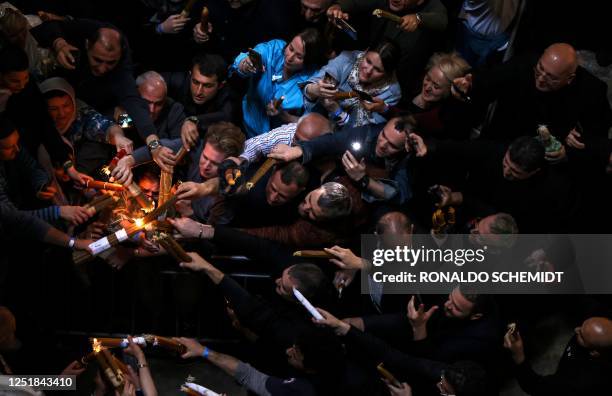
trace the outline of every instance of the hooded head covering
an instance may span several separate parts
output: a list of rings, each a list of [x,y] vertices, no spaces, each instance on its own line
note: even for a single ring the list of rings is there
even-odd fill
[[[42,82],[39,87],[43,95],[51,91],[57,90],[64,92],[69,95],[72,101],[74,107],[74,111],[71,119],[67,126],[60,130],[58,129],[59,133],[62,135],[71,127],[76,118],[78,109],[77,104],[75,97],[75,93],[73,88],[65,79],[58,77],[52,77]]]

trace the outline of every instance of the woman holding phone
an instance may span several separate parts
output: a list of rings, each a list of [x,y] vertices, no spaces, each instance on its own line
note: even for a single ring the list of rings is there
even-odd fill
[[[288,43],[282,40],[272,40],[258,45],[246,52],[239,54],[230,68],[230,72],[235,72],[243,78],[249,78],[249,88],[242,102],[244,121],[247,137],[252,137],[268,131],[284,123],[294,122],[302,112],[304,104],[300,84],[308,80],[316,71],[324,61],[325,48],[323,39],[318,31],[314,29],[307,29],[297,35]]]
[[[304,94],[306,101],[305,107],[307,112],[317,111],[325,113],[341,127],[347,126],[351,127],[386,122],[385,115],[390,107],[398,103],[401,97],[401,91],[395,72],[399,59],[399,49],[395,44],[389,41],[383,41],[374,48],[364,51],[345,51],[333,59],[314,76],[304,88]]]

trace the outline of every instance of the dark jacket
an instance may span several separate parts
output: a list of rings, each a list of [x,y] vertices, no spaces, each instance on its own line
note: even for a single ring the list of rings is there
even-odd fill
[[[503,175],[503,159],[507,148],[501,143],[480,140],[464,142],[439,142],[432,149],[432,161],[442,161],[450,167],[460,168],[467,177],[466,186],[453,189],[463,192],[463,204],[461,208],[470,215],[466,217],[482,217],[499,212],[510,213],[515,219],[521,233],[533,233],[562,232],[570,226],[569,221],[573,219],[576,206],[576,194],[571,181],[562,168],[558,166],[545,166],[533,176],[525,180],[506,180]]]
[[[579,395],[591,395],[604,394],[609,391],[609,378],[612,371],[612,363],[609,358],[590,356],[589,351],[577,344],[575,335],[569,342],[559,362],[556,372],[550,375],[543,376],[535,373],[530,364],[526,361],[516,367],[516,374],[520,387],[527,393],[533,396],[556,395],[562,396]]]
[[[161,73],[168,87],[168,96],[181,103],[187,116],[196,116],[199,122],[200,130],[205,130],[210,124],[221,121],[227,121],[236,123],[239,117],[240,106],[237,99],[229,86],[225,86],[219,90],[215,96],[207,102],[201,105],[194,103],[192,98],[190,85],[191,83],[191,74],[188,72],[172,72],[168,73]]]
[[[508,141],[523,135],[535,136],[539,124],[547,125],[552,134],[563,141],[572,128],[583,130],[581,139],[590,151],[602,156],[602,160],[607,160],[611,147],[607,134],[612,122],[612,112],[607,97],[607,85],[579,65],[574,79],[569,85],[555,92],[541,92],[536,89],[535,84],[534,68],[540,57],[535,54],[515,58],[490,70],[474,74],[471,95],[476,104],[488,103],[497,100],[495,112],[490,124],[483,132],[483,136],[493,139]],[[603,152],[598,151],[604,146]]]
[[[400,205],[404,204],[411,198],[412,194],[406,160],[405,158],[394,158],[390,159],[380,158],[376,156],[375,151],[377,139],[386,124],[375,124],[341,130],[335,133],[323,135],[312,140],[298,143],[303,152],[302,161],[305,165],[315,159],[328,156],[339,157],[346,151],[351,149],[352,142],[361,142],[361,149],[367,165],[383,168],[388,171],[390,180],[383,181],[394,189],[395,193],[387,201]]]

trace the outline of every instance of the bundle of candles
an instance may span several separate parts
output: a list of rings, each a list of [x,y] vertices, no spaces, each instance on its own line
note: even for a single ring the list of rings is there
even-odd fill
[[[399,24],[402,20],[402,18],[394,14],[384,10],[380,9],[375,9],[372,14],[377,17],[380,18],[385,18]]]
[[[93,180],[87,180],[85,186],[86,188],[90,188],[100,190],[121,191],[125,190],[124,189],[123,185],[115,183],[101,181]]]
[[[221,395],[211,390],[200,385],[196,384],[192,382],[187,382],[181,386],[180,390],[186,394],[190,396],[219,396]]]
[[[191,262],[192,258],[188,255],[181,245],[169,234],[164,232],[158,232],[156,236],[154,237],[154,241],[158,243],[178,262]]]
[[[109,235],[90,244],[89,247],[92,253],[85,251],[75,252],[73,255],[74,264],[81,264],[89,260],[95,256],[113,247],[126,240],[148,226],[153,227],[152,223],[163,213],[177,202],[177,196],[172,196],[169,200],[141,218],[135,219],[133,224],[127,228],[123,228]]]
[[[246,190],[251,190],[258,181],[276,164],[277,160],[272,158],[268,158],[259,168],[253,176],[247,181],[246,186]]]
[[[131,182],[129,185],[123,186],[128,192],[138,203],[142,208],[146,210],[150,210],[153,208],[153,204],[143,192],[140,188],[135,182]],[[119,160],[124,157],[128,153],[122,148],[116,155],[108,166],[104,168],[104,172],[108,175],[114,170],[117,165]]]
[[[148,334],[144,334],[144,335],[132,338],[133,342],[143,347],[150,345],[157,347],[182,355],[187,351],[186,347],[182,344],[170,338]],[[98,343],[101,347],[112,348],[126,348],[129,344],[128,338],[95,338],[90,340],[94,343]]]
[[[91,213],[92,217],[94,214],[102,212],[105,208],[111,208],[118,203],[120,198],[116,196],[108,194],[104,194],[94,198],[93,200],[83,206]]]
[[[294,251],[293,256],[299,257],[310,258],[336,258],[333,255],[323,250],[300,250],[295,252]]]
[[[92,344],[95,358],[100,366],[100,370],[112,386],[117,390],[122,391],[125,384],[125,377],[128,373],[126,365],[111,354],[109,350],[103,347],[101,343],[99,343],[97,339],[93,339]]]

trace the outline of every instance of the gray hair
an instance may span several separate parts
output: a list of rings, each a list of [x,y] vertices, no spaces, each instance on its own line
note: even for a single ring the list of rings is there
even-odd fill
[[[490,227],[491,233],[496,234],[518,234],[519,230],[516,222],[514,218],[510,214],[504,213],[498,213],[494,215],[494,219]]]
[[[342,184],[335,182],[327,182],[320,187],[324,191],[318,200],[318,204],[324,212],[324,217],[328,220],[336,218],[348,216],[350,214],[352,207],[352,200],[348,189]]]
[[[158,84],[162,84],[165,90],[167,91],[167,85],[163,77],[158,73],[154,71],[146,71],[138,76],[136,79],[136,84],[139,88],[143,83],[149,82],[153,84],[157,83]]]

